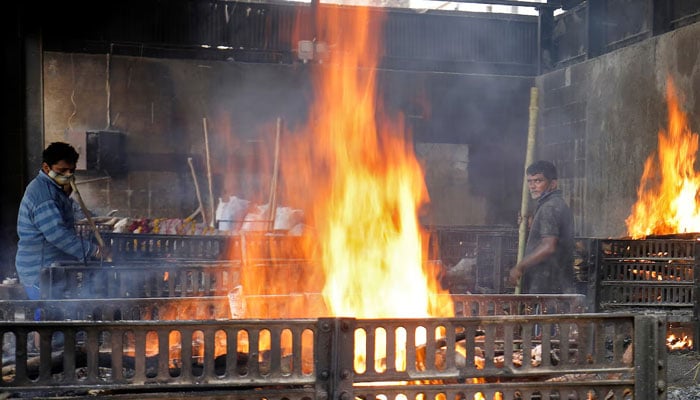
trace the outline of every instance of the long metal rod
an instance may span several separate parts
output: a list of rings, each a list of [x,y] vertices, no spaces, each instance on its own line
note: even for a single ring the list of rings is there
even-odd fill
[[[195,188],[196,195],[198,202],[199,207],[198,210],[201,213],[204,225],[207,225],[207,218],[206,214],[204,210],[197,178],[191,156],[187,159],[193,179]],[[193,216],[196,212],[192,214]]]
[[[274,160],[268,206],[269,204],[268,215],[268,231],[273,231],[276,216],[277,202],[277,193],[279,170],[280,135],[281,133],[282,120],[279,116],[277,119],[276,130],[274,154]]]
[[[697,13],[692,13],[688,15],[686,15],[680,18],[671,20],[671,24],[674,26],[678,26],[679,24],[684,23],[689,20],[691,24],[694,20],[700,17],[700,12],[695,12]]]
[[[212,178],[210,158],[210,153],[208,135],[207,123],[206,118],[202,118],[205,143],[206,168],[207,172],[208,188],[209,193],[210,223],[210,227],[214,228],[215,214],[215,210],[213,194]],[[203,215],[205,210],[202,210]]]
[[[533,2],[529,1],[505,0],[449,0],[449,2],[482,4],[495,5],[518,6],[522,7],[545,8],[552,8],[557,9],[562,7],[561,2],[559,1],[551,1],[551,0],[546,3]],[[431,0],[434,1],[438,1],[445,2],[445,0]]]

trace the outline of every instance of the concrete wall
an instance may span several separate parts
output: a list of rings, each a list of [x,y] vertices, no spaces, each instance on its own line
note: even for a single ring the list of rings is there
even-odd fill
[[[45,53],[44,64],[45,143],[64,139],[82,147],[86,131],[113,130],[126,134],[126,173],[122,176],[96,171],[80,171],[79,180],[92,180],[79,188],[89,207],[101,214],[116,208],[119,215],[133,217],[186,217],[198,207],[187,158],[192,156],[206,205],[208,198],[202,118],[207,117],[211,156],[214,199],[232,195],[262,203],[267,199],[276,119],[281,116],[288,131],[303,124],[312,95],[311,67],[307,65],[279,65],[156,59],[83,54]],[[477,225],[515,223],[519,202],[529,91],[533,78],[380,71],[377,78],[388,112],[403,113],[414,132],[417,151],[424,165],[432,202],[423,215],[424,223],[435,225]]]
[[[273,137],[276,117],[282,117],[291,127],[304,117],[309,90],[305,72],[299,69],[266,65],[264,69],[254,65],[227,63],[208,65],[193,61],[135,58],[53,53],[45,54],[45,141],[66,140],[79,144],[87,131],[112,130],[126,134],[126,156],[127,173],[122,176],[92,170],[81,173],[81,180],[94,180],[110,175],[112,179],[86,184],[79,189],[90,206],[101,213],[117,208],[120,215],[134,217],[185,217],[197,208],[194,185],[187,159],[192,158],[204,200],[208,200],[203,117],[207,119],[207,129],[215,197],[229,193],[250,198],[260,191],[262,182],[269,182],[269,175],[261,176],[265,171],[251,171],[251,167],[261,167],[254,160],[268,160],[274,144]]]
[[[686,111],[691,130],[697,133],[700,129],[700,68],[698,61],[700,54],[700,23],[689,26],[574,66],[538,77],[537,84],[541,91],[540,102],[541,114],[537,146],[540,157],[553,159],[561,169],[561,182],[575,211],[578,235],[600,237],[621,237],[627,235],[625,222],[637,197],[636,193],[647,157],[656,150],[659,130],[666,128],[668,122],[665,90],[667,77],[672,78],[682,98],[681,107]]]
[[[44,66],[45,141],[79,139],[86,130],[114,129],[126,133],[129,171],[125,177],[85,184],[81,189],[90,207],[102,212],[118,208],[120,215],[135,217],[184,217],[197,208],[187,157],[193,157],[206,202],[202,117],[208,118],[212,155],[214,197],[235,195],[253,200],[266,198],[275,119],[280,115],[289,129],[302,124],[312,95],[309,67],[302,65],[243,64],[57,53],[45,53]],[[645,159],[656,149],[658,131],[667,125],[665,90],[668,75],[678,88],[693,131],[698,131],[700,80],[697,60],[700,55],[700,25],[695,24],[536,79],[540,92],[537,158],[552,159],[560,168],[560,183],[575,213],[578,236],[617,237],[626,235],[625,221],[635,200]],[[425,210],[424,222],[436,225],[481,225],[513,223],[519,207],[531,79],[526,78],[381,71],[379,81],[389,112],[403,112],[414,131],[417,152],[424,164],[432,205]],[[83,174],[85,180],[104,176],[92,170]]]

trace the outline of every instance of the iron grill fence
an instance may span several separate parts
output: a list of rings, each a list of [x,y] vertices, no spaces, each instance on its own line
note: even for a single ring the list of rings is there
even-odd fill
[[[487,399],[562,399],[569,398],[648,399],[663,398],[665,389],[665,322],[659,316],[609,313],[605,314],[580,314],[411,319],[374,319],[328,318],[292,320],[165,321],[96,322],[0,321],[0,333],[4,347],[11,344],[15,350],[8,359],[0,384],[4,391],[16,397],[50,396],[119,395],[123,398],[161,398],[186,391],[202,397],[247,399],[284,398],[291,394],[310,399],[399,398],[472,398],[480,392]],[[39,355],[29,354],[31,332],[39,336]]]
[[[591,311],[655,311],[667,313],[669,320],[689,321],[698,319],[694,316],[697,259],[695,255],[698,250],[698,241],[693,239],[655,238],[645,239],[591,239],[591,249],[596,252],[590,258],[591,265],[590,292]]]
[[[71,320],[94,321],[194,319],[229,319],[231,315],[228,296],[205,296],[200,297],[109,298],[105,299],[75,299],[0,301],[0,321],[25,321],[33,320],[52,321]],[[462,317],[555,314],[587,313],[586,297],[582,295],[501,295],[479,294],[471,295],[461,294],[459,295],[447,295],[454,304],[454,316]],[[321,293],[298,293],[282,295],[245,295],[246,311],[247,318],[264,319],[269,315],[283,315],[287,318],[300,318],[304,315],[327,315],[325,304]]]

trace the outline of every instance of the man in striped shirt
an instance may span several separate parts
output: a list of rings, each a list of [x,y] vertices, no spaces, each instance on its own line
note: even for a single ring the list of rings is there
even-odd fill
[[[91,257],[98,257],[100,250],[96,243],[78,237],[74,225],[73,201],[69,197],[72,191],[71,184],[79,155],[71,145],[61,142],[50,143],[43,153],[43,160],[39,174],[28,184],[20,205],[17,226],[19,240],[15,263],[20,282],[24,286],[29,299],[40,299],[39,276],[42,267],[61,261],[76,262],[84,262]]]

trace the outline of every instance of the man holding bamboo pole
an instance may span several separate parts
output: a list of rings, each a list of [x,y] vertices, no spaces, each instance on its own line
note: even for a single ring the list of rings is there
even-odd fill
[[[103,250],[98,244],[90,240],[85,240],[78,236],[75,229],[74,202],[69,196],[73,190],[74,173],[79,155],[71,145],[63,142],[56,142],[50,144],[43,152],[43,161],[37,176],[28,185],[21,201],[18,215],[17,228],[19,239],[15,263],[20,282],[24,287],[29,299],[35,300],[40,298],[39,279],[41,268],[58,261],[84,262],[91,257],[100,258]]]
[[[510,271],[509,279],[511,284],[517,284],[520,280],[521,294],[539,294],[574,293],[573,260],[574,236],[574,226],[572,212],[564,200],[561,192],[558,188],[556,167],[549,161],[536,161],[526,168],[527,183],[531,198],[537,201],[537,206],[528,235],[524,257]]]

